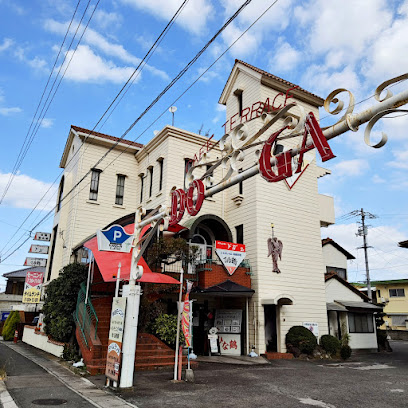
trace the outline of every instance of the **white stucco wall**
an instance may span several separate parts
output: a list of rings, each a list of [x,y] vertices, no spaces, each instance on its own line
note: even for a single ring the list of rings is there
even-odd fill
[[[25,343],[42,350],[53,355],[57,357],[61,357],[65,346],[61,343],[53,342],[49,341],[48,336],[43,334],[39,334],[35,333],[34,327],[26,326],[25,325],[24,329],[22,341]]]
[[[347,269],[347,258],[344,254],[329,243],[329,244],[324,245],[322,248],[323,254],[323,258],[326,266],[336,267],[341,268]]]

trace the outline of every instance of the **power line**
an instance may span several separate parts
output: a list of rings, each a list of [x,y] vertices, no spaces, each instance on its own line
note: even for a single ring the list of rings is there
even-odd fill
[[[69,32],[71,26],[74,19],[79,6],[81,0],[79,0],[76,6],[75,10],[68,27],[55,60],[51,71],[49,75],[46,83],[32,119],[21,148],[17,157],[16,161],[14,165],[8,181],[2,195],[0,199],[0,204],[1,204],[19,168],[20,160],[22,154],[30,132],[45,94],[47,88],[51,78],[53,74],[58,60],[64,45]]]
[[[109,153],[116,147],[141,119],[161,98],[190,68],[206,50],[226,28],[241,12],[253,0],[246,0],[239,8],[224,24],[206,44],[195,56],[179,73],[150,104],[129,127],[107,152],[94,164],[93,168],[98,166]],[[62,199],[61,202],[65,200],[76,188],[81,183],[82,183],[92,170],[89,170],[71,189]],[[55,208],[55,206],[43,220],[52,213]],[[10,255],[9,253],[5,259],[7,259]],[[272,4],[276,4],[277,0]],[[34,228],[39,225],[38,223]]]

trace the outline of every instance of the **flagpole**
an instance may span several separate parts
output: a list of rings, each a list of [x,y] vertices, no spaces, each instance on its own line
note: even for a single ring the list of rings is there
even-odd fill
[[[176,381],[177,379],[178,369],[177,371],[178,365],[179,344],[180,326],[180,322],[181,314],[180,312],[182,299],[183,281],[184,270],[181,267],[180,284],[179,299],[178,303],[177,312],[177,331],[176,344],[175,359],[174,372],[174,376],[173,380]]]

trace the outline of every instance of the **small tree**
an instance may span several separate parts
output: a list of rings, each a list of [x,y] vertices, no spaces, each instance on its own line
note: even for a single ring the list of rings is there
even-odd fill
[[[3,340],[8,341],[9,341],[13,340],[15,331],[17,327],[17,324],[20,323],[20,315],[18,311],[12,311],[7,318],[4,325],[2,332]]]
[[[72,340],[74,324],[73,313],[76,307],[77,298],[81,283],[86,280],[87,274],[87,266],[77,263],[67,265],[63,268],[58,278],[50,282],[46,290],[46,296],[43,308],[45,328],[45,332],[57,341],[66,342]]]

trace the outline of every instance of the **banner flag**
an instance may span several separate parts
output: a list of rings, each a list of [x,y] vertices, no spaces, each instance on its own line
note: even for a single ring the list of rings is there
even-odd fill
[[[187,347],[191,347],[190,323],[190,305],[189,296],[192,286],[192,282],[187,281],[187,289],[184,301],[184,304],[182,314],[182,328],[185,339],[185,342]]]

